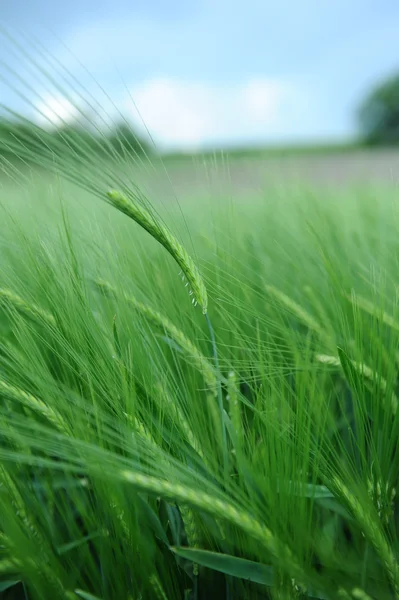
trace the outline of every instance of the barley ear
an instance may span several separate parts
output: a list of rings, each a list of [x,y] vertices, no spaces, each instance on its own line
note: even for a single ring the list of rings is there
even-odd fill
[[[33,320],[38,323],[44,323],[52,327],[54,327],[56,323],[54,316],[52,314],[38,306],[30,304],[11,290],[3,288],[0,288],[0,305],[10,306],[21,314],[32,319]]]
[[[207,314],[207,293],[204,283],[194,262],[183,247],[165,226],[157,222],[147,210],[137,204],[132,202],[127,196],[115,190],[112,190],[107,193],[108,202],[117,209],[132,219],[144,229],[162,245],[176,261],[180,267],[184,277],[190,287],[190,294],[193,298],[193,304],[199,304],[202,308],[203,313]]]
[[[205,382],[215,397],[217,394],[217,378],[213,368],[209,361],[181,330],[176,327],[169,319],[149,306],[138,301],[135,298],[117,290],[109,283],[102,279],[97,279],[93,282],[99,290],[104,294],[123,298],[139,312],[146,317],[147,320],[157,327],[165,331],[169,337],[175,341],[185,353],[186,357],[203,375]]]
[[[150,577],[149,581],[150,581],[154,594],[157,600],[168,600],[160,580],[156,573],[153,573]]]
[[[188,544],[190,548],[194,548],[198,547],[198,539],[196,522],[195,515],[191,508],[187,505],[181,504],[179,507],[184,526]],[[194,576],[199,576],[199,567],[197,563],[193,563],[193,572]]]
[[[341,480],[337,477],[333,477],[332,482],[332,486],[338,496],[343,500],[358,524],[361,528],[364,535],[373,546],[383,565],[394,589],[394,598],[399,598],[399,567],[396,556],[390,545],[382,528],[379,522],[376,522],[369,510],[365,507]]]

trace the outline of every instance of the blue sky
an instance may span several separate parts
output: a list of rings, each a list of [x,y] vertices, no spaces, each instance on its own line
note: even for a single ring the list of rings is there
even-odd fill
[[[69,51],[82,62],[93,77],[110,95],[118,108],[134,120],[138,128],[142,127],[132,97],[151,133],[160,147],[189,149],[206,145],[235,145],[346,138],[355,132],[355,108],[364,95],[375,82],[399,68],[399,3],[394,0],[282,0],[278,2],[266,0],[146,0],[73,0],[53,2],[46,0],[3,0],[0,4],[0,22],[7,28],[16,27],[37,37],[51,55],[61,61],[92,94],[97,95],[93,81],[77,63]],[[41,110],[54,120],[58,111],[63,118],[74,118],[74,109],[58,94],[55,99],[38,80],[34,83],[42,97]],[[20,64],[0,48],[0,57],[18,71]],[[8,99],[7,91],[2,89],[2,96]]]

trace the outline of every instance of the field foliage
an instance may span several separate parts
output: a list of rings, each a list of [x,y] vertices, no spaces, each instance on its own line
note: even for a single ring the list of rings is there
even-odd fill
[[[2,153],[0,246],[0,597],[14,599],[161,600],[303,598],[386,600],[399,597],[397,490],[399,461],[398,430],[399,425],[398,192],[394,187],[372,186],[335,190],[303,184],[270,186],[239,199],[226,189],[205,196],[194,188],[183,198],[174,197],[172,183],[155,196],[136,186],[142,172],[157,177],[154,165],[126,147],[122,155],[111,150],[99,157],[83,146],[77,158],[74,146],[30,148],[14,137],[14,161]],[[198,174],[205,179],[214,166],[204,164]]]

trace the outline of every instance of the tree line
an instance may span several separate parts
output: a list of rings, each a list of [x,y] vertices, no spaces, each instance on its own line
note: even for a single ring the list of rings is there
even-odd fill
[[[378,83],[369,93],[359,106],[357,113],[358,122],[361,138],[364,143],[370,145],[395,145],[399,144],[399,74],[394,74]]]
[[[122,121],[109,128],[97,128],[89,124],[82,124],[78,122],[64,124],[60,127],[41,127],[28,120],[2,117],[0,121],[0,158],[11,161],[21,159],[28,160],[31,153],[53,153],[59,157],[66,153],[69,159],[73,158],[80,159],[86,155],[93,155],[129,157],[146,154],[150,152],[149,144],[140,138],[128,122]]]

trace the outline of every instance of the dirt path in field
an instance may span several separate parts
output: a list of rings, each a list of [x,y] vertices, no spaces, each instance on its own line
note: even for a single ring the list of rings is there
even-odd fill
[[[236,195],[259,193],[270,185],[284,186],[301,184],[328,187],[336,186],[345,187],[354,185],[369,186],[374,185],[395,186],[399,185],[399,150],[372,151],[360,150],[342,153],[271,157],[261,156],[225,159],[221,158],[211,158],[201,159],[197,157],[165,162],[166,174],[162,166],[151,172],[142,174],[142,182],[151,193],[169,195],[172,189],[171,184],[178,195],[229,193]]]

